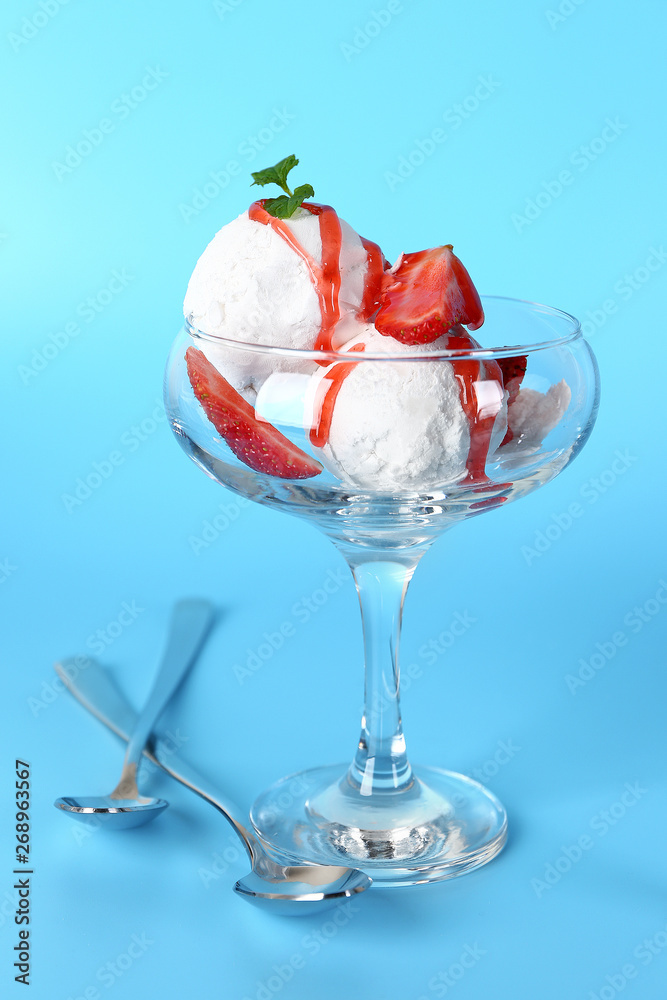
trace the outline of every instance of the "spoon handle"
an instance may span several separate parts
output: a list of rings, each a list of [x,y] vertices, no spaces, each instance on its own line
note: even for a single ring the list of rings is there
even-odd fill
[[[81,658],[71,658],[56,663],[54,669],[65,686],[84,708],[124,741],[128,742],[137,722],[137,716],[106,670],[94,659],[88,657],[82,665]],[[253,835],[233,816],[240,811],[223,800],[219,792],[207,786],[207,781],[181,759],[174,759],[174,751],[168,740],[155,733],[149,739],[149,747],[143,750],[144,755],[175,779],[195,792],[219,811],[239,835],[252,861],[257,850],[257,844]]]
[[[214,609],[209,602],[197,599],[187,599],[177,602],[172,613],[166,648],[153,687],[146,703],[137,720],[125,757],[125,766],[138,763],[157,721],[194,660],[213,621]]]

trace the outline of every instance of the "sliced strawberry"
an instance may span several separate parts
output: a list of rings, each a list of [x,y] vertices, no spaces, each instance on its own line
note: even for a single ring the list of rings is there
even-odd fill
[[[472,331],[477,329],[484,323],[484,314],[479,296],[465,267],[453,253],[451,244],[427,250],[402,255],[391,274],[394,280],[384,291],[374,324],[380,333],[409,345],[431,343],[457,323],[466,324]]]
[[[295,445],[271,424],[258,420],[254,409],[227,381],[208,360],[200,350],[189,347],[186,353],[188,375],[196,397],[201,404],[208,418],[236,456],[252,469],[273,476],[289,479],[304,479],[318,475],[322,470],[322,466]]]

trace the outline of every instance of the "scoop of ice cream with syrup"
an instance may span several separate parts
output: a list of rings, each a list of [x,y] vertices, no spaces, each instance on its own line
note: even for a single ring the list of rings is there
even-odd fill
[[[313,195],[310,184],[290,191],[286,176],[298,162],[294,156],[253,175],[256,184],[278,183],[286,194],[274,199],[259,199],[236,219],[219,230],[196,264],[183,306],[191,325],[209,337],[200,338],[198,349],[190,348],[189,373],[196,395],[201,384],[202,364],[211,365],[207,405],[200,399],[210,419],[240,459],[253,468],[289,478],[290,471],[301,470],[296,479],[316,475],[323,465],[349,487],[395,492],[482,481],[487,457],[517,437],[507,425],[508,399],[522,437],[539,440],[562,415],[569,402],[567,385],[546,395],[521,387],[521,359],[514,359],[504,373],[501,362],[428,360],[414,357],[479,346],[463,325],[478,329],[484,321],[482,306],[470,277],[449,245],[400,256],[391,269],[377,245],[359,235],[330,207],[305,200]],[[280,462],[261,463],[264,448],[244,445],[243,436],[260,436],[276,412],[276,397],[292,391],[308,430],[312,461],[283,466]],[[212,405],[210,387],[224,396],[227,415],[235,394],[246,407],[247,431],[229,432],[229,418]],[[339,353],[341,359],[304,359],[287,353],[245,350],[242,345]],[[361,361],[363,354],[392,354],[392,360]],[[504,389],[507,374],[512,376],[512,392]],[[280,435],[270,443],[280,451]],[[191,351],[201,350],[196,366]]]

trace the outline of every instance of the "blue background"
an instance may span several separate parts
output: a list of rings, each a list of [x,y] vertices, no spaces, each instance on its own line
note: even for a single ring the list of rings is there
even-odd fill
[[[3,158],[0,252],[3,292],[3,530],[0,599],[4,648],[0,864],[0,962],[3,996],[23,995],[12,979],[13,758],[31,760],[34,790],[33,998],[216,996],[404,1000],[436,997],[557,1000],[595,996],[664,1000],[667,977],[664,732],[665,558],[663,538],[662,405],[666,221],[664,189],[665,4],[658,2],[546,0],[393,3],[379,30],[372,16],[388,3],[157,2],[71,3],[7,1],[0,27]],[[236,501],[188,463],[159,414],[162,372],[193,263],[215,231],[248,206],[250,173],[294,151],[302,160],[298,176],[393,259],[399,252],[452,241],[483,292],[533,299],[562,307],[585,321],[601,366],[603,397],[597,428],[577,462],[546,490],[449,533],[425,556],[407,599],[402,661],[423,668],[403,696],[406,731],[413,759],[481,775],[509,809],[512,839],[490,866],[448,884],[373,893],[333,932],[323,917],[301,922],[269,917],[236,900],[229,887],[247,868],[218,815],[164,777],[150,782],[173,806],[156,824],[115,838],[96,831],[86,838],[50,805],[56,795],[110,790],[119,772],[121,749],[53,681],[54,658],[93,650],[95,632],[112,625],[99,655],[139,706],[149,689],[171,605],[180,595],[209,595],[221,608],[220,623],[172,715],[184,754],[247,807],[266,784],[304,766],[349,758],[356,740],[362,689],[361,634],[353,586],[331,544],[306,523]],[[235,669],[286,621],[296,633],[242,684]],[[456,611],[476,620],[434,663],[423,647],[447,630]],[[300,602],[315,596],[331,571],[344,582],[306,621]],[[81,504],[65,501],[97,465],[109,473]],[[106,967],[125,954],[135,934],[146,949],[118,977]],[[100,141],[65,171],[60,165],[87,131]],[[593,844],[569,868],[563,852],[586,834]],[[416,165],[418,147],[439,127],[447,136]],[[460,980],[458,960],[468,946],[478,956]],[[114,626],[124,602],[135,608],[131,625]],[[218,513],[218,537],[196,544]]]

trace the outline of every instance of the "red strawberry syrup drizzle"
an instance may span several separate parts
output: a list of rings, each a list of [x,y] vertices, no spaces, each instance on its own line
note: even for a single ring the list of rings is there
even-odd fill
[[[385,262],[384,255],[378,245],[360,236],[361,243],[367,252],[367,268],[364,280],[364,292],[357,318],[363,321],[368,321],[377,310],[379,306],[384,284]]]
[[[249,218],[272,228],[305,262],[319,300],[321,315],[321,326],[315,344],[315,350],[333,351],[333,332],[340,317],[339,295],[341,281],[340,258],[342,232],[339,218],[333,207],[311,203],[302,206],[312,214],[318,216],[322,248],[322,265],[318,264],[299,242],[285,222],[272,216],[264,209],[262,199],[253,203],[249,209]],[[353,363],[334,365],[323,382],[326,387],[324,396],[321,400],[320,415],[316,425],[311,429],[310,438],[315,447],[324,447],[328,439],[335,400],[345,378],[353,367]],[[367,252],[368,264],[364,282],[363,299],[357,316],[366,320],[376,309],[382,286],[383,258],[380,248],[370,241],[361,240]],[[320,364],[329,365],[324,359]]]
[[[355,366],[355,361],[347,363],[334,363],[330,371],[320,380],[315,404],[315,411],[317,415],[319,406],[319,414],[316,418],[316,423],[310,430],[310,441],[316,447],[323,448],[328,440],[336,399],[345,379]],[[360,343],[350,348],[350,352],[364,352],[365,346]]]
[[[341,281],[340,262],[340,255],[342,236],[340,221],[334,209],[330,206],[314,204],[303,204],[304,209],[319,217],[320,232],[322,245],[322,262],[320,266],[298,241],[287,224],[282,220],[270,215],[264,208],[261,200],[253,203],[249,209],[249,219],[270,226],[304,261],[308,269],[319,300],[321,315],[321,326],[315,345],[315,350],[331,351],[333,331],[340,317],[339,294]]]
[[[488,413],[484,413],[478,403],[475,385],[483,380],[482,362],[466,359],[454,359],[451,363],[455,376],[458,380],[462,407],[468,421],[470,433],[470,445],[466,464],[467,472],[464,483],[481,483],[490,481],[484,472],[495,421],[500,405]],[[470,349],[472,338],[465,336],[448,336],[446,346],[447,350]],[[502,374],[499,365],[493,361],[486,361],[486,378],[497,381],[501,390],[503,385]]]
[[[305,202],[302,207],[319,218],[322,252],[322,265],[318,264],[299,242],[285,221],[272,216],[265,209],[262,199],[251,204],[248,215],[251,220],[271,227],[306,264],[318,298],[321,312],[321,326],[315,344],[315,351],[333,351],[332,336],[340,315],[339,296],[341,280],[340,259],[342,232],[339,217],[331,206]],[[460,388],[461,403],[470,428],[470,446],[466,464],[467,472],[464,482],[481,483],[488,481],[485,469],[496,412],[482,417],[477,401],[475,383],[483,379],[482,363],[475,361],[454,359],[451,363]],[[311,443],[321,449],[328,439],[336,399],[344,380],[354,367],[354,362],[334,364],[323,381],[325,387],[317,422],[310,432]],[[384,258],[378,245],[361,237],[361,242],[367,252],[367,264],[362,301],[356,317],[367,322],[378,307],[383,285]],[[453,336],[447,338],[446,349],[469,349],[471,337]],[[502,389],[502,374],[496,362],[486,362],[487,378],[497,379]],[[360,343],[351,350],[364,350]]]

